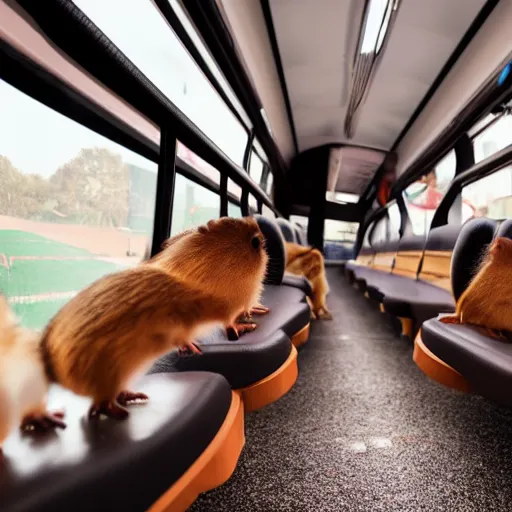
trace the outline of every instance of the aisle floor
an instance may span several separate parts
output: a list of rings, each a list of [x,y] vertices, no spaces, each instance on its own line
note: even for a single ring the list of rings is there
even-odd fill
[[[299,379],[291,392],[273,405],[248,415],[246,421],[246,445],[234,474],[224,486],[201,496],[192,508],[192,512],[357,511],[512,511],[512,411],[500,408],[478,397],[466,395],[443,387],[428,379],[412,362],[412,344],[398,337],[389,319],[344,280],[336,268],[329,268],[328,273],[331,291],[327,301],[335,319],[331,322],[313,323],[310,341],[299,353]]]

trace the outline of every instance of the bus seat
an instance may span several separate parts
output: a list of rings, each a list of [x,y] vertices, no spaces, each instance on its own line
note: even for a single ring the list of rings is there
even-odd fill
[[[487,336],[471,326],[445,324],[433,317],[423,324],[415,342],[415,361],[423,371],[443,384],[467,391],[470,390],[506,405],[512,404],[512,394],[509,390],[512,379],[512,345]],[[486,218],[470,219],[464,226],[454,249],[452,264],[452,285],[455,298],[459,298],[469,284],[485,249],[494,237],[506,236],[510,238],[512,234],[512,220],[504,221],[496,230],[497,222]]]
[[[307,235],[303,227],[296,224],[294,224],[293,227],[295,231],[297,242],[298,243],[307,247],[308,243]]]
[[[287,242],[294,243],[299,243],[298,238],[297,240],[296,233],[294,227],[292,223],[286,219],[282,218],[276,218],[276,222],[284,238]]]
[[[148,511],[165,509],[186,510],[199,494],[223,484],[233,472],[244,443],[244,426],[243,403],[222,376],[210,373],[151,374],[142,378],[135,390],[147,393],[150,398],[146,404],[131,406],[129,419],[122,421],[86,421],[90,401],[58,387],[50,388],[50,406],[66,409],[67,429],[45,434],[14,433],[4,442],[4,456],[0,458],[0,493],[3,512],[35,510],[46,512],[61,510],[85,511],[98,510]]]

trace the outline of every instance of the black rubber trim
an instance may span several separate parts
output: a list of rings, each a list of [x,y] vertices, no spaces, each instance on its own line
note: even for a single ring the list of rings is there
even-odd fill
[[[244,170],[248,172],[249,168],[251,152],[252,150],[254,138],[255,137],[254,130],[251,130],[248,137],[248,142],[244,153],[242,166]]]
[[[177,139],[172,129],[162,125],[161,130],[160,155],[158,169],[154,223],[152,243],[151,256],[157,254],[161,249],[163,242],[169,237],[171,230],[176,171],[175,167]]]
[[[449,58],[434,81],[424,97],[405,126],[400,133],[392,146],[391,151],[395,150],[403,139],[405,135],[419,116],[453,67],[473,38],[487,19],[499,2],[499,0],[488,0],[480,11]]]
[[[58,46],[86,70],[158,125],[172,126],[177,139],[181,141],[190,149],[230,178],[244,189],[249,189],[252,193],[277,214],[276,210],[269,197],[250,180],[246,173],[230,160],[156,87],[134,65],[91,21],[88,17],[69,0],[47,0],[43,3],[36,0],[16,0],[20,5],[30,14],[45,34]]]
[[[228,217],[228,196],[227,191],[228,179],[226,174],[222,174],[220,178],[220,217]]]
[[[284,100],[293,140],[295,152],[299,155],[299,149],[292,109],[287,87],[279,49],[272,16],[269,0],[260,0],[267,30],[278,75]]]

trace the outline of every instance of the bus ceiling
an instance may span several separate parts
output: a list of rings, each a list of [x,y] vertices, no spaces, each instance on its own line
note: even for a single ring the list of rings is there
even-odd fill
[[[356,196],[366,196],[389,151],[396,153],[396,177],[407,171],[442,131],[465,107],[482,84],[503,62],[509,52],[507,24],[499,21],[511,17],[512,3],[487,0],[379,0],[334,2],[327,0],[262,0],[256,3],[233,0],[216,0],[238,53],[259,97],[277,146],[291,170],[292,182],[302,179],[301,172],[295,172],[294,167],[303,155],[312,174],[310,150],[319,149],[315,174],[321,162],[328,167],[325,189],[334,201],[351,204]]]

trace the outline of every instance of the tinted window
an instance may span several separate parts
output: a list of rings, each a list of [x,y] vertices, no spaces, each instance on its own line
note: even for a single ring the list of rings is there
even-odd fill
[[[476,163],[481,161],[504,148],[512,143],[512,115],[508,114],[503,115],[480,134],[473,139],[473,143],[475,162]]]
[[[330,219],[326,219],[324,226],[324,255],[327,260],[346,260],[353,258],[353,248],[357,237],[358,223],[354,223]]]
[[[465,187],[462,191],[462,198],[463,202],[462,213],[462,220],[463,222],[469,218],[483,216],[495,219],[499,219],[512,217],[512,166],[508,166],[500,170]]]
[[[177,234],[187,229],[193,228],[203,224],[214,218],[218,218],[220,211],[220,196],[213,192],[195,183],[181,175],[177,173],[175,183],[175,188],[173,205],[171,235]]]
[[[408,214],[411,221],[413,232],[418,235],[424,234],[429,230],[431,221],[438,206],[445,194],[455,174],[456,168],[456,163],[455,152],[451,151],[444,159],[439,162],[433,170],[411,185],[404,192],[404,198]]]
[[[242,217],[241,207],[229,201],[228,204],[228,216],[231,217],[238,218]]]
[[[61,306],[83,288],[103,275],[136,264],[142,259],[152,235],[157,175],[156,164],[59,114],[20,92],[4,82],[0,82],[0,286],[24,325],[41,329]]]
[[[246,131],[234,116],[184,47],[151,0],[76,0],[74,2],[153,83],[222,150],[235,162],[241,166],[248,138]]]

